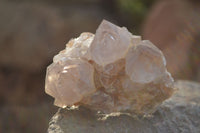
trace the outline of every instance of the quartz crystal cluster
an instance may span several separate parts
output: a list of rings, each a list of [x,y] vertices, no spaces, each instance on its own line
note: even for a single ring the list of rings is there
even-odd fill
[[[97,30],[95,35],[91,33],[83,33],[77,38],[70,40],[66,46],[66,48],[53,58],[53,62],[47,69],[45,89],[46,93],[54,97],[56,106],[63,107],[75,105],[82,105],[95,110],[101,111],[105,113],[118,112],[132,112],[138,114],[147,114],[155,111],[156,107],[173,94],[173,79],[170,74],[166,69],[166,61],[162,52],[148,40],[141,40],[141,37],[133,35],[124,27],[119,27],[105,20],[103,20]]]

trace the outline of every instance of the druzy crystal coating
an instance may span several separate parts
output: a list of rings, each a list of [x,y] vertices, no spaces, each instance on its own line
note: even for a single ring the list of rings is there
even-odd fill
[[[173,79],[167,70],[165,57],[161,51],[149,41],[140,39],[142,37],[133,35],[124,27],[119,27],[105,20],[103,20],[97,30],[95,35],[87,32],[83,33],[77,38],[70,40],[66,46],[66,48],[53,58],[53,62],[47,69],[45,88],[46,93],[55,98],[54,105],[61,107],[76,105],[80,105],[106,113],[117,112],[132,112],[138,114],[146,114],[154,112],[157,106],[172,95],[173,91]]]

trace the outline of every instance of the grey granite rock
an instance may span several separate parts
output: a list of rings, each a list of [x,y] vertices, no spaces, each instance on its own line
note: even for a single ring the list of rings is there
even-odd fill
[[[200,133],[200,84],[198,83],[187,81],[177,81],[175,86],[178,88],[177,92],[169,99],[162,104],[155,113],[150,116],[137,116],[125,114],[117,115],[117,112],[114,117],[113,113],[109,117],[83,107],[81,107],[78,109],[71,110],[67,109],[59,109],[57,113],[53,117],[50,122],[49,125],[48,133],[134,133],[193,133]]]

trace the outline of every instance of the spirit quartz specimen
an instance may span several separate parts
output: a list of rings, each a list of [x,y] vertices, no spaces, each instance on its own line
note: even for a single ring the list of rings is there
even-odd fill
[[[132,35],[125,27],[119,27],[103,19],[94,36],[92,33],[83,33],[77,38],[70,40],[66,46],[66,48],[53,58],[53,62],[47,69],[45,89],[46,93],[54,97],[56,106],[63,107],[75,105],[82,105],[95,110],[101,111],[105,113],[118,112],[132,112],[136,114],[144,114],[153,113],[158,105],[160,105],[163,101],[171,96],[173,92],[173,79],[170,74],[166,69],[166,62],[163,53],[149,41],[145,40],[141,40],[141,37]]]

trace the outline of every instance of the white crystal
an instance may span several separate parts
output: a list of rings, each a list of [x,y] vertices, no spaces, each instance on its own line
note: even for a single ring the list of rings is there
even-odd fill
[[[109,22],[104,20],[100,25],[95,35],[88,33],[83,33],[77,38],[72,40],[66,45],[66,49],[62,51],[54,57],[53,62],[47,69],[47,72],[45,88],[46,93],[47,93],[55,98],[54,105],[61,107],[76,105],[83,105],[95,110],[99,110],[107,113],[123,111],[133,112],[137,114],[146,114],[154,112],[157,106],[172,95],[173,91],[173,79],[166,68],[166,61],[161,51],[149,41],[145,40],[141,41],[141,37],[132,35],[125,27],[121,28]]]

